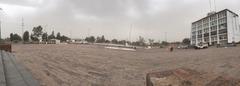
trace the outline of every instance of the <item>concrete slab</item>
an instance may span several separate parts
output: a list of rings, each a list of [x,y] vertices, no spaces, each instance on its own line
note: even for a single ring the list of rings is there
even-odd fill
[[[4,71],[4,67],[2,55],[2,51],[0,51],[0,86],[6,86],[6,83]]]
[[[3,51],[2,55],[3,57],[3,61],[5,68],[4,66],[6,80],[7,86],[28,86],[25,82],[23,78],[22,77],[22,76],[19,72],[16,67],[16,63],[15,65],[9,57],[7,53]]]
[[[33,78],[32,74],[28,71],[27,70],[22,64],[16,61],[16,58],[13,54],[9,53],[8,54],[10,59],[12,60],[13,64],[15,64],[17,69],[22,76],[22,77],[28,86],[40,86],[38,81],[37,80]]]

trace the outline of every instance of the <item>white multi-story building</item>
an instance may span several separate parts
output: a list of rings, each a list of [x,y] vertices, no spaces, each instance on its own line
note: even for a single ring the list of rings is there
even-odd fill
[[[196,45],[200,43],[208,43],[209,45],[222,44],[227,44],[240,41],[240,31],[238,15],[235,13],[227,9],[217,12],[212,12],[210,13],[205,17],[199,20],[192,23],[191,34],[191,43],[192,45]]]

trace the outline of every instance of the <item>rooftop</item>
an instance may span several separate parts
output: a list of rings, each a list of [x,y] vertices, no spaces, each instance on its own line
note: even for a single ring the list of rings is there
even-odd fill
[[[206,16],[206,17],[200,19],[192,23],[192,24],[197,22],[203,19],[211,16],[222,12],[225,11],[231,12],[232,13],[236,15],[237,16],[239,15],[237,14],[232,11],[228,9],[225,9],[217,12],[212,13],[211,11],[211,14]]]

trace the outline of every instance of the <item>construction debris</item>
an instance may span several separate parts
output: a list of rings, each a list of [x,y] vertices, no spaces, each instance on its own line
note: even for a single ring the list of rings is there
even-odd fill
[[[222,76],[218,76],[213,74],[200,72],[193,70],[184,68],[180,68],[178,69],[173,70],[158,72],[148,73],[146,79],[146,86],[240,86],[240,79],[236,79]]]

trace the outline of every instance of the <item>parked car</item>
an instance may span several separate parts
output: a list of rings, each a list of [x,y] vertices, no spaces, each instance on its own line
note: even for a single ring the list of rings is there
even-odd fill
[[[208,44],[206,43],[200,43],[196,45],[195,48],[196,49],[203,49],[208,48]]]

